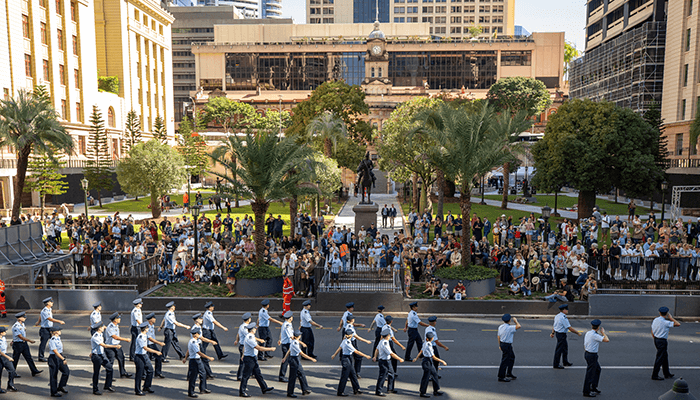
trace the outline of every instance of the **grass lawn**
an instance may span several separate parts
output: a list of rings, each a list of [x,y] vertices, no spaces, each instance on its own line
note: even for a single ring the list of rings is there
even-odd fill
[[[227,297],[228,289],[223,283],[219,286],[213,285],[211,286],[207,283],[172,283],[157,290],[148,295],[151,297]]]
[[[601,208],[601,211],[607,211],[609,215],[628,215],[627,203],[615,203],[609,200],[597,199],[596,201],[596,205]],[[530,205],[541,207],[548,206],[554,209],[554,195],[542,194],[537,194],[533,197],[537,198],[537,203],[527,203]],[[578,201],[577,197],[572,197],[564,195],[558,195],[557,205],[559,210],[572,207],[576,205]],[[502,199],[502,195],[484,195],[486,199],[501,201]],[[638,206],[636,212],[638,214],[647,214],[649,210],[648,208]],[[509,195],[509,201],[514,201],[519,196]]]
[[[547,295],[552,293],[535,292],[533,291],[531,296],[527,297],[520,295],[514,296],[508,293],[506,286],[501,287],[497,286],[493,294],[478,298],[469,298],[469,299],[492,300],[536,300]],[[439,295],[431,296],[430,293],[422,293],[425,289],[425,283],[420,283],[418,284],[412,284],[409,292],[412,299],[439,299]]]
[[[93,210],[103,212],[109,212],[113,213],[118,211],[121,213],[146,212],[151,212],[147,205],[150,205],[150,196],[140,197],[137,200],[128,200],[109,203],[104,203],[102,209],[98,205],[89,207],[89,210]],[[204,208],[208,205],[207,199],[215,194],[213,191],[202,191]],[[171,200],[177,203],[181,207],[183,203],[182,199],[184,195],[180,194],[171,194]],[[197,191],[191,191],[191,198],[193,199]]]

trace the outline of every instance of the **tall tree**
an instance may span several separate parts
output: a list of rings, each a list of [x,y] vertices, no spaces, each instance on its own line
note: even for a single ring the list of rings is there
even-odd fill
[[[313,119],[307,127],[307,133],[323,143],[323,155],[329,158],[334,158],[337,148],[337,143],[342,140],[348,135],[347,126],[343,120],[332,112],[327,111]]]
[[[25,91],[20,91],[16,97],[0,101],[0,147],[11,146],[16,153],[17,165],[17,173],[14,183],[14,196],[11,217],[19,217],[21,205],[21,196],[24,190],[29,158],[33,151],[40,153],[53,154],[53,148],[60,149],[68,153],[73,150],[73,140],[58,121],[57,114],[51,104],[44,86],[38,86],[33,94]]]
[[[477,110],[451,106],[444,103],[434,110],[428,109],[419,112],[416,118],[423,121],[423,125],[414,130],[411,135],[427,130],[435,141],[434,149],[428,155],[430,161],[444,170],[446,174],[456,177],[456,181],[460,186],[460,211],[464,221],[461,242],[462,263],[467,266],[471,259],[470,243],[471,237],[469,219],[471,212],[471,195],[474,179],[484,174],[501,163],[506,156],[510,154],[508,147],[509,140],[503,132],[493,127],[493,122],[498,117],[492,107],[486,104],[480,104]]]
[[[487,99],[500,111],[515,114],[523,111],[528,117],[533,117],[540,114],[546,110],[552,103],[549,92],[542,81],[527,77],[518,76],[499,79],[489,90],[487,94]],[[510,166],[507,161],[503,166],[504,187],[501,208],[506,209],[508,201],[509,178]],[[511,138],[512,143],[517,139],[517,135]]]
[[[280,110],[268,109],[263,117],[258,115],[254,120],[253,128],[258,130],[271,131],[279,131],[281,126],[282,131],[284,131],[291,125],[291,115],[289,111],[283,110],[280,114]]]
[[[84,169],[84,175],[89,183],[89,189],[95,190],[100,207],[102,207],[101,194],[102,190],[112,190],[113,186],[112,173],[112,161],[110,157],[108,143],[102,115],[98,107],[93,104],[93,109],[90,119],[91,127],[89,133],[87,147],[87,156],[88,160]]]
[[[312,156],[312,150],[307,146],[300,146],[292,139],[288,137],[279,138],[276,131],[256,133],[248,132],[245,137],[229,136],[222,145],[209,154],[215,162],[220,164],[228,171],[235,171],[236,180],[227,173],[211,172],[223,179],[222,191],[233,193],[251,198],[251,205],[255,218],[255,230],[254,234],[257,264],[261,265],[264,261],[265,241],[265,214],[268,209],[270,201],[280,200],[286,197],[293,190],[289,187],[299,185],[299,181],[289,176],[291,172],[303,168]],[[230,154],[235,155],[236,163],[232,162]]]
[[[534,166],[537,170],[538,182],[550,187],[555,187],[562,182],[566,182],[579,191],[578,200],[578,217],[582,218],[591,216],[597,192],[608,192],[613,186],[633,195],[645,195],[653,190],[663,173],[663,169],[656,165],[654,153],[655,133],[653,128],[641,117],[628,109],[619,107],[609,102],[574,99],[563,104],[549,120],[544,138],[533,145]]]
[[[578,58],[580,53],[572,43],[567,41],[565,42],[564,55],[564,69],[563,71],[566,78],[568,81],[568,72],[570,64],[574,59]]]
[[[35,191],[39,193],[40,203],[40,214],[43,218],[44,213],[45,195],[61,195],[68,191],[69,186],[66,180],[66,176],[57,172],[65,166],[65,161],[60,160],[63,154],[61,150],[54,150],[53,155],[45,154],[32,154],[28,165],[29,179],[26,183],[25,192],[30,192]]]
[[[129,153],[129,156],[121,160],[116,169],[117,179],[123,189],[128,193],[138,196],[144,196],[150,193],[150,207],[153,218],[160,218],[161,211],[159,199],[171,190],[181,187],[185,180],[184,161],[182,156],[173,148],[156,140],[151,140],[137,144]]]
[[[166,144],[168,139],[167,127],[166,127],[163,119],[159,114],[154,121],[153,132],[154,139],[158,140],[161,144]]]
[[[138,116],[134,110],[132,110],[127,113],[124,133],[123,150],[124,153],[128,153],[133,147],[141,141],[141,125],[140,120]]]

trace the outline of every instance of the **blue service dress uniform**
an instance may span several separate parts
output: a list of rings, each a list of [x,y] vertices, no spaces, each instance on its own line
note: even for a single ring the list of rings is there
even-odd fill
[[[50,378],[50,391],[52,396],[56,395],[66,387],[70,374],[69,366],[63,362],[55,353],[54,350],[57,350],[59,354],[63,355],[63,347],[62,342],[59,336],[52,336],[49,341],[49,348],[50,354],[48,358],[48,363]],[[58,372],[61,371],[61,378],[59,382],[58,378]]]
[[[131,338],[129,354],[130,360],[134,360],[135,346],[135,342],[136,338],[140,333],[138,327],[143,322],[142,311],[139,307],[135,306],[141,303],[136,303],[133,308],[130,315],[130,322],[131,326],[130,328]],[[137,299],[133,301],[136,302],[141,299]]]
[[[244,356],[245,340],[248,334],[247,324],[246,322],[242,322],[238,329],[238,336],[239,342],[238,346],[239,352],[239,366],[237,372],[237,380],[241,380],[243,372],[244,366]]]
[[[113,366],[115,360],[117,361],[120,375],[123,376],[130,376],[125,369],[125,357],[122,348],[108,348],[103,351]],[[121,338],[119,325],[110,322],[104,332],[105,344],[110,345],[120,345],[121,341],[113,338],[115,335]]]
[[[53,326],[53,322],[48,319],[53,318],[51,309],[47,307],[44,307],[41,312],[40,316],[41,320],[39,333],[40,337],[40,343],[38,353],[38,361],[45,361],[45,349],[51,336],[50,330]]]
[[[26,337],[26,328],[24,323],[17,321],[12,327],[13,343],[12,341],[13,355],[13,367],[16,369],[21,355],[24,358],[28,365],[33,376],[41,372],[36,366],[31,355],[28,343],[20,338],[19,336]]]
[[[669,366],[668,351],[668,339],[669,330],[673,327],[674,323],[661,316],[659,316],[652,321],[652,331],[654,339],[654,344],[657,350],[653,369],[652,373],[652,377],[658,377],[659,372],[662,370],[664,377],[668,378],[672,376]]]
[[[10,387],[14,387],[14,379],[16,375],[16,372],[12,361],[11,361],[5,357],[0,357],[0,379],[2,374],[2,370],[6,369],[8,373],[8,390]],[[7,345],[6,336],[2,336],[0,339],[0,351],[9,356],[7,352],[8,347]],[[7,328],[0,327],[3,331]]]
[[[215,350],[218,359],[220,360],[226,356],[222,351],[220,343],[215,333],[215,325],[214,323],[215,319],[212,311],[208,310],[204,312],[203,317],[202,330],[203,328],[203,336],[208,339],[217,342],[217,344],[213,346]],[[208,343],[203,343],[202,346],[203,351],[206,351]]]
[[[113,375],[113,368],[112,364],[106,356],[104,352],[104,349],[101,345],[104,341],[103,335],[97,331],[91,338],[91,359],[93,366],[92,385],[93,393],[100,391],[98,386],[101,367],[104,367],[106,374],[104,389],[107,390],[112,387]]]
[[[156,339],[155,334],[156,329],[154,325],[149,323],[149,328],[147,332],[148,343],[148,347],[156,351],[161,351],[158,346],[149,339]],[[155,372],[154,370],[156,376],[162,376],[162,363],[163,359],[162,354],[160,355],[149,353],[150,356],[149,359],[152,357],[155,362]]]
[[[375,331],[375,340],[373,345],[372,354],[374,354],[374,352],[382,338],[381,332],[383,327],[387,324],[383,313],[379,312],[374,316],[374,322],[376,326]]]
[[[300,358],[301,348],[300,344],[298,340],[292,339],[290,343],[289,350],[290,353],[288,359],[290,372],[287,389],[287,395],[289,396],[294,394],[294,389],[296,381],[298,380],[302,393],[306,394],[310,391],[305,374],[304,370],[301,364]]]
[[[605,337],[594,330],[589,330],[584,337],[584,346],[585,350],[584,357],[587,363],[586,373],[584,381],[583,392],[584,395],[590,395],[591,392],[597,392],[601,372],[601,368],[598,359],[598,352],[600,343],[601,343]]]
[[[353,365],[353,356],[356,349],[353,345],[350,338],[344,338],[341,344],[341,360],[342,370],[338,388],[337,395],[341,396],[344,392],[348,380],[349,378],[354,392],[358,392],[360,389],[359,382],[357,378],[357,374]]]
[[[254,376],[259,386],[263,393],[273,389],[268,387],[261,373],[257,360],[259,351],[255,348],[258,344],[254,334],[249,332],[245,338],[244,345],[244,367],[239,388],[239,395],[243,396],[247,395],[247,383],[250,377]]]
[[[167,311],[164,317],[165,321],[164,326],[164,338],[163,358],[167,361],[167,356],[171,345],[180,358],[184,358],[184,353],[180,347],[179,342],[175,328],[176,328],[175,323],[176,319],[173,311]]]
[[[561,312],[555,316],[553,326],[557,343],[554,356],[553,365],[556,368],[560,366],[559,361],[562,360],[564,366],[570,365],[568,358],[568,351],[567,332],[570,326],[571,326],[566,315],[562,312]]]
[[[512,371],[515,359],[515,355],[512,347],[514,334],[516,331],[516,326],[505,322],[498,327],[498,334],[500,338],[500,347],[502,352],[502,356],[498,374],[498,379],[504,379],[512,375]]]
[[[283,358],[289,349],[294,330],[291,321],[290,323],[287,319],[283,324],[281,328],[280,337],[280,346],[282,353]],[[289,363],[289,359],[288,359],[281,363],[278,376],[280,381],[285,381],[288,367]]]
[[[135,380],[135,394],[142,394],[141,386],[142,380],[145,372],[145,379],[143,383],[143,391],[151,391],[151,387],[154,371],[147,351],[144,349],[148,347],[148,333],[147,332],[142,332],[137,336],[135,346],[135,359],[134,359],[136,367]],[[139,328],[143,327],[147,329],[151,325],[144,321]]]
[[[265,341],[263,347],[270,347],[272,344],[272,336],[269,328],[270,320],[269,314],[265,306],[269,304],[269,300],[263,300],[262,303],[263,307],[259,310],[258,317],[258,325],[257,332],[259,338]],[[271,358],[274,356],[266,352],[256,352],[258,360],[264,360],[264,358]]]
[[[188,380],[188,395],[193,397],[197,378],[199,376],[200,381],[199,388],[201,393],[207,391],[206,374],[204,365],[199,354],[200,350],[200,343],[199,339],[191,338],[188,343],[189,363],[187,376]]]
[[[434,393],[439,392],[440,388],[438,374],[433,362],[434,348],[431,342],[425,341],[422,346],[422,353],[423,357],[421,365],[423,370],[423,374],[421,380],[419,392],[422,395],[426,394],[428,384],[432,379],[433,391]]]
[[[385,381],[387,382],[387,391],[391,392],[394,390],[395,378],[395,371],[391,362],[392,358],[391,355],[392,351],[389,339],[381,339],[378,344],[376,349],[378,350],[377,358],[379,369],[379,373],[376,386],[376,392],[380,393]]]
[[[300,340],[307,346],[303,351],[304,353],[313,358],[317,358],[314,353],[315,347],[315,338],[311,322],[312,318],[310,312],[305,308],[300,311],[300,330],[302,335]]]
[[[408,327],[407,331],[408,335],[408,341],[406,346],[406,350],[404,360],[408,362],[411,360],[411,353],[414,343],[418,348],[422,348],[423,343],[418,330],[418,326],[421,321],[416,311],[414,310],[409,311],[407,319],[408,323]]]

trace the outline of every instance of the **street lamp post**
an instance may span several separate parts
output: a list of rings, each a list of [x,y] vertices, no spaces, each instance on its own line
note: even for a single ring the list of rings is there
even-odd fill
[[[545,221],[544,237],[543,239],[545,242],[548,247],[548,237],[550,228],[549,223],[548,221],[551,216],[551,212],[552,210],[549,206],[545,205],[541,210],[542,217]]]
[[[481,200],[480,205],[486,205],[484,198],[485,187],[484,186],[484,176],[482,176],[481,179]]]
[[[664,180],[664,181],[661,182],[662,200],[662,205],[661,220],[662,224],[665,218],[665,196],[666,192],[668,189],[668,182]]]
[[[198,236],[197,223],[197,219],[199,215],[200,209],[198,205],[195,205],[191,207],[191,213],[193,218],[194,240],[194,265],[196,266],[198,262]]]
[[[89,181],[85,178],[81,179],[81,184],[84,191],[85,203],[85,215],[87,221],[88,219],[88,193]]]
[[[417,206],[417,213],[420,215],[425,210],[422,208],[423,204],[423,198],[422,183],[422,179],[419,178],[417,182],[417,188],[419,192],[419,202]],[[426,202],[427,204],[427,200],[426,198]]]

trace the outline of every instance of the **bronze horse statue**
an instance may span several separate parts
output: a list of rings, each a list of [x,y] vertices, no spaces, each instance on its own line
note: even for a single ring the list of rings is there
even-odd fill
[[[359,187],[362,194],[362,199],[360,204],[372,204],[370,197],[371,195],[371,188],[375,183],[376,179],[372,171],[374,165],[369,156],[369,152],[367,152],[364,158],[360,163],[357,169],[358,176],[358,180],[357,185]],[[365,201],[365,188],[367,193],[367,201]]]

